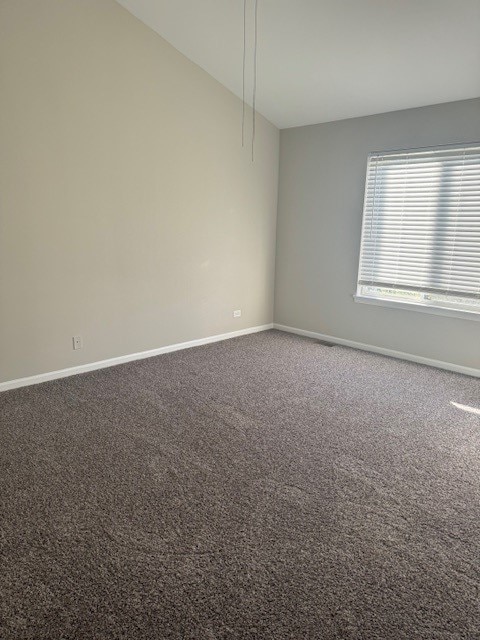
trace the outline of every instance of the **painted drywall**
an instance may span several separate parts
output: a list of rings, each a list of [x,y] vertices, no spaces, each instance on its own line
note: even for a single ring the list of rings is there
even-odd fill
[[[480,99],[475,99],[281,131],[275,298],[274,320],[279,324],[468,367],[480,369],[480,323],[475,321],[357,303],[351,298],[356,288],[367,156],[372,151],[418,147],[480,140]]]
[[[258,115],[254,164],[249,145],[241,148],[241,101],[112,0],[0,0],[0,382],[146,350],[272,322],[279,131]],[[72,336],[82,335],[84,348],[73,352]],[[242,318],[233,319],[233,309],[242,309]],[[249,111],[247,137],[252,126]]]

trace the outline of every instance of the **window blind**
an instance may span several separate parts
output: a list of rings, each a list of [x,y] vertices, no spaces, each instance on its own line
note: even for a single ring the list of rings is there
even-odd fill
[[[477,304],[480,299],[480,143],[460,146],[370,154],[368,161],[358,285],[360,290],[369,287],[427,293],[460,298]]]

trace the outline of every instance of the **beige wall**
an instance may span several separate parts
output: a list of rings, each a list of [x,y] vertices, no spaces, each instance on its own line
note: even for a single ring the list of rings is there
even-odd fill
[[[250,149],[241,147],[241,101],[112,0],[0,0],[0,382],[266,323],[272,322],[279,130],[258,116],[255,164],[251,162]],[[73,352],[71,339],[79,333],[84,339],[84,349]],[[233,309],[242,309],[242,319],[232,319]]]
[[[469,367],[480,368],[480,322],[356,303],[351,299],[356,287],[367,155],[371,151],[416,147],[480,140],[480,100],[471,100],[281,131],[281,138],[276,270],[275,321],[281,324]]]

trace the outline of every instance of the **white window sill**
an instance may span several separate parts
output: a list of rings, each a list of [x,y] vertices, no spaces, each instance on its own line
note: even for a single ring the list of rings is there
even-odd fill
[[[374,298],[365,296],[361,296],[354,294],[353,297],[355,302],[380,306],[402,310],[409,310],[418,311],[424,313],[453,317],[477,321],[480,321],[480,313],[478,312],[436,306],[432,306],[408,302],[393,300]]]

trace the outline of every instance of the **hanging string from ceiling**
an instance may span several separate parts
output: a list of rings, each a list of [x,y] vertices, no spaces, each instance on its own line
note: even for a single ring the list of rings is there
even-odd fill
[[[251,145],[252,163],[254,160],[255,141],[256,131],[256,105],[257,83],[257,60],[258,38],[258,0],[254,0],[254,34],[253,57],[253,79],[252,102],[252,138]],[[246,108],[246,74],[247,24],[247,4],[248,0],[244,0],[243,13],[243,58],[242,81],[242,147],[245,147],[245,130]]]
[[[247,4],[247,0],[244,0],[243,26],[243,74],[242,83],[243,81],[242,90],[242,147],[244,147],[245,137],[245,84],[246,62],[246,22]]]
[[[253,76],[253,96],[252,103],[253,109],[252,132],[252,163],[254,160],[254,151],[256,128],[256,107],[257,73],[257,54],[258,32],[258,0],[255,0],[254,28],[254,53]]]

